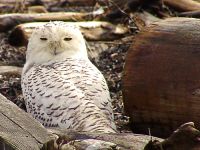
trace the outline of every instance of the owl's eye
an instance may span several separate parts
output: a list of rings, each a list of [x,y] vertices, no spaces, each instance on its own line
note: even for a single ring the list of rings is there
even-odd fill
[[[65,37],[64,39],[65,41],[69,41],[73,39],[69,37]]]
[[[48,39],[43,37],[41,38],[40,39],[40,40],[45,41]]]

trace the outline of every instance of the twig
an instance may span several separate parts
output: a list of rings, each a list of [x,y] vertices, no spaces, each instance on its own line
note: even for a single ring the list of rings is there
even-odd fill
[[[199,18],[200,16],[200,11],[198,10],[196,11],[191,11],[179,13],[177,16],[182,17],[192,17]]]

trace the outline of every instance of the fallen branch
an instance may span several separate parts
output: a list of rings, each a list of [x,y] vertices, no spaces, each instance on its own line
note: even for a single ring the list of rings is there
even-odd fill
[[[0,66],[0,75],[9,74],[14,74],[21,75],[22,69],[21,67],[11,66]]]
[[[193,122],[189,122],[182,125],[175,131],[174,132],[170,137],[165,140],[161,142],[157,141],[158,140],[151,141],[145,146],[144,150],[196,150],[200,148],[200,140],[199,142],[200,135],[200,131],[196,129]]]
[[[193,11],[183,12],[178,14],[179,17],[190,17],[199,18],[200,16],[200,12],[198,9],[197,11]]]
[[[60,5],[67,5],[65,4],[72,6],[94,6],[96,2],[96,0],[64,0],[60,2]]]
[[[93,145],[93,149],[111,149],[114,147],[115,149],[132,150],[142,150],[140,149],[149,150],[196,150],[200,148],[200,140],[199,142],[200,135],[200,131],[195,128],[193,122],[190,122],[183,124],[175,131],[166,140],[158,139],[160,138],[151,137],[152,140],[148,139],[151,136],[144,135],[125,133],[116,134],[88,133],[84,133],[67,130],[59,129],[54,130],[54,129],[48,131],[51,133],[58,136],[60,137],[55,141],[59,145],[61,149],[65,147],[67,149],[73,148],[76,149],[86,149],[90,146],[91,148]],[[150,142],[144,147],[143,143],[147,143],[145,142],[148,141]]]
[[[1,14],[6,13],[11,13],[13,11],[14,7],[14,6],[6,4],[0,4],[0,13],[3,13]]]
[[[143,149],[150,139],[150,136],[146,135],[142,135],[129,133],[117,133],[113,134],[99,133],[83,132],[79,132],[71,130],[57,129],[48,129],[48,130],[51,134],[59,136],[59,137],[56,141],[56,143],[61,145],[59,145],[61,149],[65,147],[69,149],[73,147],[78,150],[81,149],[86,149],[90,146],[94,149],[111,149],[116,148],[114,149],[131,150],[139,150]],[[153,137],[157,140],[162,141],[162,139]]]
[[[3,15],[4,13],[2,12],[9,13],[20,12],[24,12],[27,7],[34,5],[43,5],[43,2],[47,0],[8,0],[10,1],[4,0],[0,0],[0,11]]]
[[[163,3],[172,7],[181,11],[191,11],[200,10],[200,3],[196,1],[190,0],[162,0],[165,2]]]
[[[124,34],[128,32],[128,28],[124,26],[120,25],[117,26],[112,24],[108,22],[90,21],[92,22],[65,22],[70,25],[79,26],[83,34],[87,40],[109,40],[118,39],[118,38],[123,36]],[[14,29],[10,35],[9,40],[9,41],[12,45],[19,46],[26,45],[31,34],[33,30],[37,27],[45,24],[45,22],[35,22],[33,23],[28,23],[19,25]]]
[[[0,32],[5,32],[9,30],[15,26],[22,23],[31,22],[48,21],[54,21],[58,20],[67,21],[81,21],[90,20],[92,16],[95,12],[88,13],[84,13],[66,12],[59,12],[57,13],[49,13],[31,14],[18,14],[20,13],[14,14],[10,14],[0,15]]]

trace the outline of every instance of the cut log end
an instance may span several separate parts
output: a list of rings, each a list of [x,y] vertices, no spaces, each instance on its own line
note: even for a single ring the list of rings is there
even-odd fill
[[[11,33],[8,38],[8,42],[13,46],[24,46],[28,44],[28,37],[25,33],[21,27],[16,27]]]

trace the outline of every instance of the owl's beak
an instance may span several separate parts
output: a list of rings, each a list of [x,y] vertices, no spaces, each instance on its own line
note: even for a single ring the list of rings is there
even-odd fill
[[[55,55],[57,55],[57,50],[55,48],[53,51],[54,56]]]
[[[55,41],[51,43],[50,42],[52,50],[52,54],[55,55],[59,54],[58,50],[61,46],[59,41]]]

